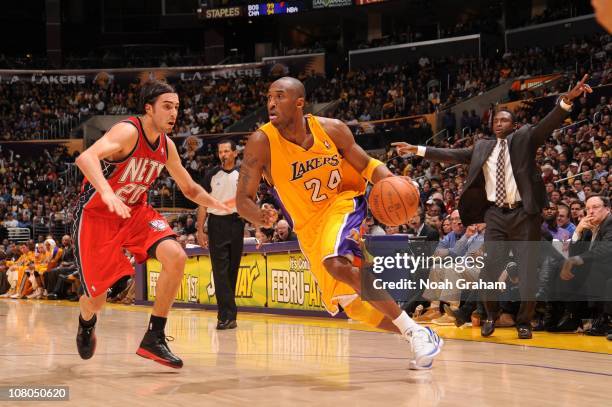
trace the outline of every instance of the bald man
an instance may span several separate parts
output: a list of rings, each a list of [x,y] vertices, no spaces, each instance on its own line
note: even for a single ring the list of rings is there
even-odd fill
[[[382,162],[370,157],[357,145],[349,128],[342,121],[304,114],[305,93],[303,84],[295,78],[285,77],[272,83],[267,93],[269,121],[251,135],[245,148],[238,186],[237,205],[239,214],[255,225],[270,228],[275,221],[277,212],[266,206],[259,207],[256,197],[262,175],[270,186],[288,222],[297,235],[303,254],[307,257],[326,309],[333,315],[343,310],[353,319],[375,327],[401,334],[411,341],[413,356],[409,366],[413,369],[430,369],[443,344],[436,333],[415,323],[383,289],[376,293],[376,300],[362,298],[362,278],[360,269],[352,264],[361,258],[359,229],[367,213],[365,194],[366,181],[374,183],[393,175]]]

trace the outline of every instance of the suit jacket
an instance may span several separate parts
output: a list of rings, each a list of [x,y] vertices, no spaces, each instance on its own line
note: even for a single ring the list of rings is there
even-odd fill
[[[529,214],[539,214],[547,202],[547,198],[540,171],[535,162],[536,149],[543,144],[554,129],[558,128],[569,113],[558,105],[535,126],[530,125],[524,126],[510,134],[507,138],[510,159],[514,176],[523,204],[524,210]],[[497,142],[496,138],[480,139],[472,147],[456,149],[426,148],[425,158],[435,161],[457,164],[469,164],[469,170],[458,207],[462,221],[465,226],[484,222],[484,214],[489,206],[485,186],[485,179],[482,167],[492,152]]]
[[[439,240],[439,232],[430,226],[426,224],[424,224],[422,229],[418,236],[425,236],[427,241],[431,241],[438,242]]]
[[[592,246],[591,247],[592,231],[586,229],[583,233],[580,240],[571,244],[569,250],[570,256],[580,256],[586,265],[592,264],[594,262],[605,264],[609,264],[612,260],[612,214],[609,214],[601,224]]]

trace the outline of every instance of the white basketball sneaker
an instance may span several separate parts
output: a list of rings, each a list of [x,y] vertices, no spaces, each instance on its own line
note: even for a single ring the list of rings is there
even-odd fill
[[[413,370],[424,370],[431,369],[434,357],[440,353],[444,343],[443,339],[438,336],[437,333],[428,327],[416,331],[410,335],[409,335],[414,359],[410,361],[409,368]]]

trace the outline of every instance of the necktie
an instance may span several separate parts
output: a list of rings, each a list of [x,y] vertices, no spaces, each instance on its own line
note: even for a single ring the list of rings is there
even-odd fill
[[[597,237],[599,231],[599,227],[598,227],[592,231],[592,235],[591,240],[589,247],[589,251],[590,250],[592,249]]]
[[[499,153],[497,158],[496,179],[496,206],[502,206],[506,198],[505,179],[505,163],[506,141],[507,140],[503,139],[499,141],[501,145]]]

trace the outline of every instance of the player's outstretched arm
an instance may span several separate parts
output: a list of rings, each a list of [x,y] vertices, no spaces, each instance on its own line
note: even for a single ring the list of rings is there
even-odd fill
[[[266,166],[270,160],[270,149],[269,142],[266,135],[258,130],[250,135],[244,151],[243,159],[241,164],[236,197],[236,204],[238,212],[241,216],[256,226],[262,226],[268,228],[272,227],[276,219],[276,211],[272,208],[267,206],[260,208],[256,202],[259,185]]]
[[[346,124],[339,120],[333,119],[322,119],[323,124],[327,133],[333,140],[339,151],[352,167],[363,175],[371,182],[375,183],[384,178],[394,176],[387,167],[387,166],[369,156],[355,141],[353,134]]]
[[[470,163],[473,149],[472,147],[455,149],[451,148],[440,148],[417,146],[404,142],[395,142],[390,144],[396,148],[398,154],[401,156],[408,154],[417,154],[431,161],[455,164],[466,164]],[[421,152],[418,151],[422,148]]]
[[[186,197],[199,205],[219,209],[224,211],[231,212],[231,208],[211,196],[199,185],[195,182],[183,166],[180,160],[179,154],[173,141],[168,138],[168,159],[166,163],[166,167],[171,176],[177,184],[184,195]]]
[[[75,163],[100,195],[102,200],[107,206],[110,212],[115,213],[121,217],[126,218],[130,217],[130,208],[121,201],[114,193],[110,185],[104,176],[100,163],[101,160],[111,157],[122,156],[127,155],[135,145],[138,135],[137,129],[132,125],[128,123],[119,123],[114,126],[102,137],[77,157]]]

